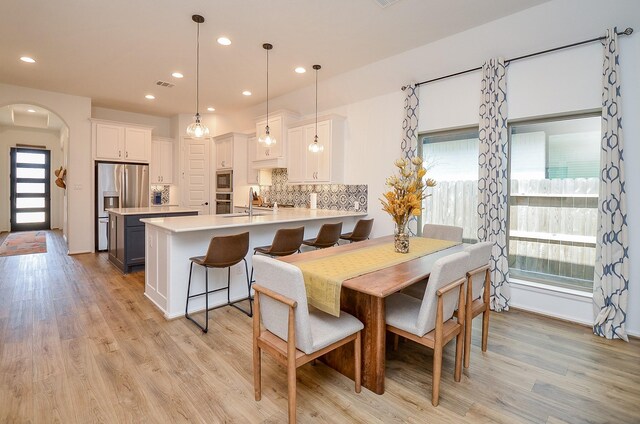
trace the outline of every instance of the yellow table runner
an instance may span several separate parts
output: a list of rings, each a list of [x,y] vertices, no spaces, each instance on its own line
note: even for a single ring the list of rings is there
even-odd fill
[[[395,252],[393,242],[364,248],[330,257],[293,263],[300,268],[304,278],[309,304],[325,312],[336,316],[340,315],[340,301],[341,285],[345,280],[405,262],[452,247],[461,243],[449,241],[418,237],[411,237],[410,242],[410,252],[405,254]]]

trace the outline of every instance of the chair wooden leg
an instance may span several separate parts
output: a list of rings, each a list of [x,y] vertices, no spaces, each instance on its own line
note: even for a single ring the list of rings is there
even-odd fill
[[[355,377],[355,392],[360,394],[361,390],[361,368],[362,364],[361,351],[361,330],[356,334],[356,338],[354,341],[354,358],[355,363],[354,365],[355,373],[354,379]]]
[[[471,315],[471,308],[467,305],[467,310],[464,328],[464,367],[469,369],[470,361],[471,340],[472,334],[472,323],[473,319]]]
[[[462,361],[463,345],[465,341],[465,335],[461,328],[460,333],[456,337],[456,350],[455,357],[454,380],[458,383],[461,379],[462,365]]]
[[[399,340],[399,336],[398,334],[394,334],[393,345],[393,350],[396,351],[398,350]]]
[[[482,343],[481,345],[483,353],[487,351],[488,334],[489,328],[489,320],[490,310],[489,305],[486,305],[486,309],[483,313],[482,324]]]
[[[434,351],[433,362],[433,371],[432,394],[432,406],[438,406],[439,400],[439,392],[441,375],[442,359],[442,345],[436,344]]]
[[[296,376],[295,355],[294,355],[287,358],[287,362],[288,394],[288,416],[290,424],[296,424]]]

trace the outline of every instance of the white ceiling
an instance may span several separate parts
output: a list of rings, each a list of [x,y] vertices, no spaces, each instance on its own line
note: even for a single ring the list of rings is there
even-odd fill
[[[270,54],[270,96],[274,97],[314,83],[312,64],[322,64],[320,77],[324,79],[542,3],[548,0],[402,0],[384,9],[373,0],[221,0],[212,1],[182,0],[11,0],[2,2],[0,20],[0,82],[90,97],[97,106],[165,116],[181,113],[192,113],[195,107],[195,45],[196,25],[191,19],[192,13],[202,14],[207,21],[201,25],[200,110],[212,105],[218,112],[231,112],[253,106],[265,100],[265,54],[261,44],[269,41],[274,47]],[[232,46],[222,47],[215,40],[223,34],[232,40]],[[175,82],[174,88],[157,87],[156,80]],[[27,64],[18,60],[22,56],[34,57],[38,63]],[[297,65],[307,67],[307,73],[302,75],[292,72]],[[181,81],[170,77],[175,70],[186,75]],[[150,101],[143,98],[148,93],[155,94],[156,100]],[[254,96],[246,97],[240,93],[250,89]]]

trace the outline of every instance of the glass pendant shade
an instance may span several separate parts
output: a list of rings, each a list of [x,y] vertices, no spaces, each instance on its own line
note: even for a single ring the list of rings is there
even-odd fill
[[[319,153],[323,152],[324,149],[323,145],[318,143],[318,136],[316,135],[313,142],[309,144],[308,149],[310,152],[315,153]]]
[[[264,145],[269,146],[277,143],[275,138],[271,136],[269,127],[268,124],[265,128],[265,131],[264,136],[260,137],[258,141],[261,143],[266,144]]]
[[[187,135],[194,138],[199,139],[209,136],[209,129],[205,125],[201,123],[201,116],[197,113],[194,118],[194,122],[190,124],[187,128]]]

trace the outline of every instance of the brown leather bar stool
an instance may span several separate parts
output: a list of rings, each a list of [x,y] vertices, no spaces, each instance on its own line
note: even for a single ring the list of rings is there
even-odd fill
[[[190,258],[191,263],[189,275],[185,313],[186,318],[193,322],[206,334],[208,330],[209,314],[209,294],[223,290],[227,290],[227,303],[210,309],[211,310],[226,306],[232,306],[238,309],[250,317],[253,315],[252,306],[250,299],[250,283],[247,264],[245,257],[247,255],[249,247],[249,232],[228,236],[213,237],[210,242],[207,252],[205,256],[199,256]],[[241,261],[244,261],[245,269],[245,274],[247,278],[248,298],[231,302],[229,297],[230,275],[231,267]],[[205,295],[205,325],[203,326],[192,318],[188,312],[189,299]],[[209,290],[209,282],[208,273],[209,268],[227,268],[228,272],[227,281],[227,286],[217,289]],[[194,263],[205,268],[205,291],[200,293],[190,294],[190,289],[192,273]],[[234,304],[235,303],[249,299],[249,311],[246,311]]]
[[[352,232],[346,233],[340,235],[340,239],[349,241],[350,243],[355,242],[363,241],[369,239],[370,234],[372,230],[374,218],[369,219],[362,219],[357,222]]]
[[[303,241],[304,233],[304,227],[297,227],[299,228],[281,229],[277,230],[271,245],[258,247],[254,248],[254,255],[258,253],[275,257],[287,256],[300,251],[300,248]],[[253,266],[252,268],[250,282],[253,283]]]
[[[313,239],[303,240],[302,244],[309,246],[319,249],[331,247],[337,244],[339,239],[342,228],[342,222],[331,224],[323,224],[320,229],[316,238]]]

